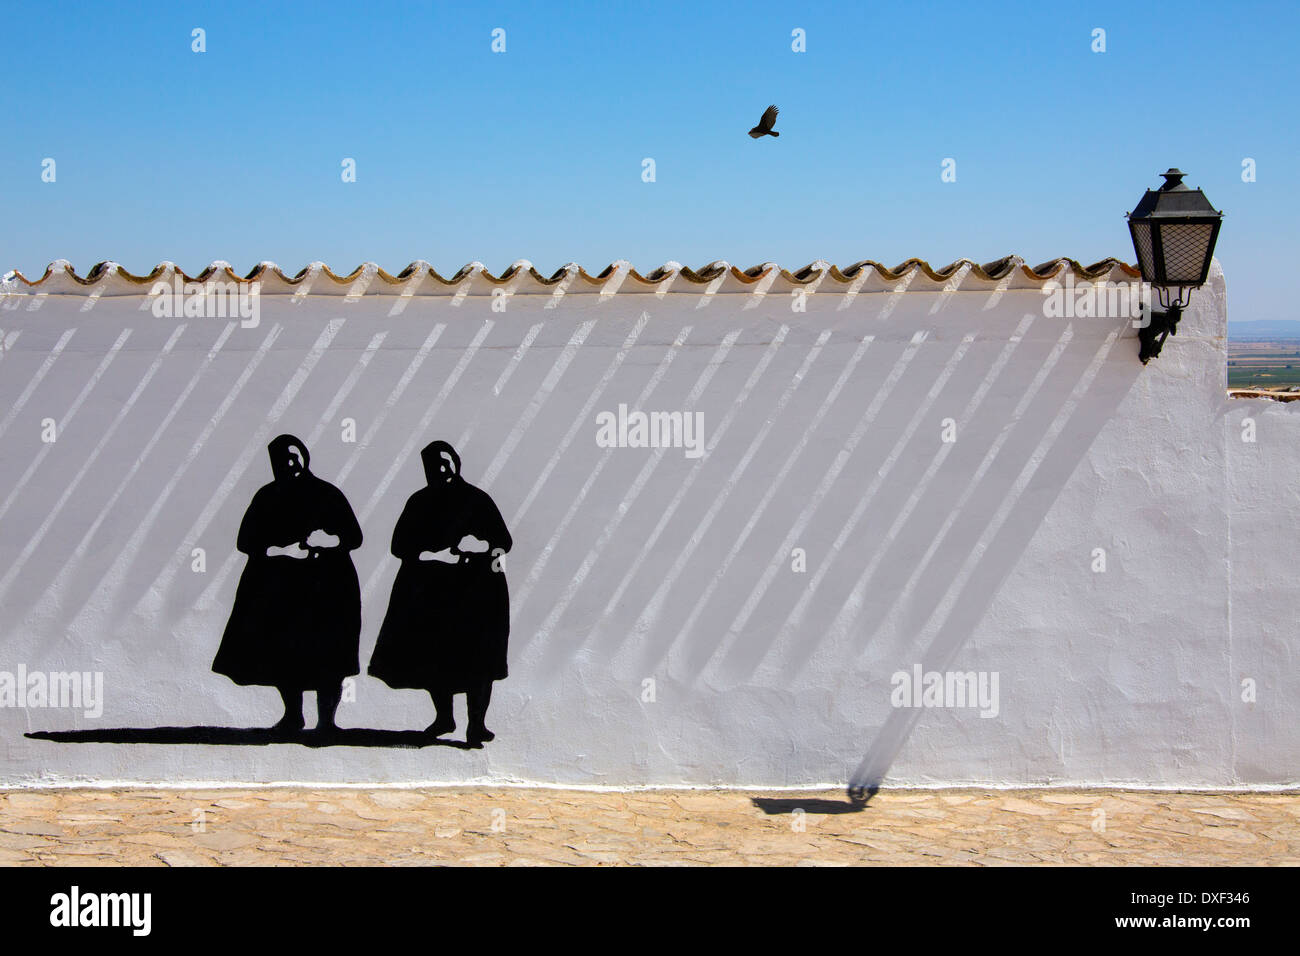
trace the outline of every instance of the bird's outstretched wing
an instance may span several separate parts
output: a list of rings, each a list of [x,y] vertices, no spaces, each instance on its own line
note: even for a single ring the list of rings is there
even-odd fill
[[[758,129],[764,132],[770,131],[773,129],[779,110],[775,105],[770,105],[763,114],[758,125]]]

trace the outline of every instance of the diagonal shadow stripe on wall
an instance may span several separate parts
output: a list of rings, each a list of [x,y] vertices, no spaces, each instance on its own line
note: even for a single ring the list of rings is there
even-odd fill
[[[121,595],[133,574],[149,572],[138,565],[142,555],[142,545],[155,526],[170,498],[181,484],[191,466],[204,450],[210,437],[233,406],[240,394],[271,350],[283,330],[277,325],[270,329],[252,356],[242,359],[237,356],[232,360],[242,362],[242,368],[232,384],[224,391],[224,396],[161,488],[154,493],[146,513],[134,522],[129,536],[122,545],[115,548],[115,559],[93,588],[87,588],[80,604],[70,602],[65,608],[68,630],[82,632],[104,614],[108,604]],[[155,552],[161,564],[173,552]],[[92,598],[98,598],[98,603],[92,607]]]
[[[815,406],[806,424],[800,429],[793,450],[783,458],[775,476],[768,480],[761,499],[749,510],[746,525],[735,537],[725,555],[719,560],[707,550],[700,550],[725,507],[735,501],[742,477],[769,435],[768,429],[761,429],[733,469],[722,489],[680,551],[662,582],[640,611],[625,640],[642,642],[639,652],[642,673],[648,672],[669,656],[690,630],[692,625],[743,550],[747,540],[783,482],[793,469],[803,451],[814,438],[875,341],[875,336],[869,334],[858,341],[824,396]],[[669,594],[682,581],[704,581],[704,589],[681,626],[667,624],[664,612],[670,609]],[[692,559],[707,563],[709,571],[693,578],[685,573]]]
[[[327,323],[297,369],[285,384],[236,459],[231,465],[189,529],[181,538],[180,554],[188,552],[197,545],[222,507],[238,489],[245,474],[270,437],[345,323],[345,319],[334,319]],[[161,572],[135,603],[131,615],[147,619],[155,617],[163,600],[171,591],[171,585],[183,566],[179,561],[173,560],[165,564]]]
[[[545,645],[556,628],[560,619],[591,572],[604,548],[612,541],[625,515],[630,511],[664,457],[667,448],[662,446],[654,449],[626,491],[618,508],[588,551],[536,632],[539,644]],[[683,408],[692,409],[697,405],[717,370],[722,365],[741,333],[738,328],[725,334],[686,397]],[[531,635],[523,642],[525,646],[533,639]]]
[[[516,617],[521,615],[546,566],[570,525],[578,516],[583,503],[608,463],[612,460],[614,448],[605,448],[589,472],[546,542],[539,550],[523,582],[512,595],[512,615]],[[685,325],[678,330],[675,340],[665,348],[652,374],[640,391],[636,400],[638,406],[644,405],[656,391],[691,334],[693,326]],[[523,522],[521,512],[518,522]],[[535,490],[529,493],[531,498]]]
[[[41,525],[29,538],[8,572],[0,580],[0,602],[3,602],[19,571],[39,547],[52,526],[74,495],[81,482],[95,465],[101,453],[130,413],[186,329],[183,324],[176,327],[118,411],[73,476],[65,485],[59,497],[43,516]]]
[[[881,490],[878,513],[894,515],[891,525],[877,536],[871,514],[863,530],[863,540],[879,541],[863,570],[852,584],[846,602],[861,594],[878,566],[891,551],[890,545],[899,540],[905,525],[920,503],[955,444],[939,440],[935,454],[929,460],[923,473],[917,479],[905,474],[894,481],[894,487]],[[974,389],[958,417],[953,420],[957,434],[963,434],[970,428],[976,414],[993,387],[1000,379],[1008,362],[1029,331],[1035,319],[1033,312],[1025,315],[1009,339],[996,355],[987,372]],[[777,641],[782,661],[778,666],[788,680],[796,677],[825,641],[834,640],[836,631],[826,634],[823,640],[809,638],[805,630],[803,640]],[[793,610],[786,620],[786,627],[797,627],[804,622]],[[894,505],[894,490],[907,492],[907,500]]]
[[[601,614],[584,639],[584,646],[590,646],[596,656],[608,659],[619,649],[625,647],[628,634],[613,623],[626,591],[685,500],[693,482],[704,472],[701,468],[690,472],[686,481],[682,483],[607,601]],[[799,384],[803,382],[814,362],[818,359],[831,335],[831,330],[821,330],[813,345],[808,349],[771,410],[743,453],[737,456],[729,476],[719,489],[704,516],[694,528],[697,532],[715,508],[720,508],[773,425],[781,416]],[[730,410],[725,424],[729,424],[735,411],[742,407],[749,407],[753,401],[750,391],[765,368],[757,366]],[[709,455],[721,444],[721,437],[716,435],[710,440]],[[690,548],[696,539],[688,538],[686,547]]]
[[[836,517],[828,529],[838,528],[828,550],[786,617],[786,622],[779,631],[769,629],[746,640],[741,638],[748,623],[769,591],[767,585],[787,562],[790,549],[809,527],[823,504],[828,512],[836,501],[830,497],[838,475],[828,471],[822,495],[816,495],[770,560],[766,572],[731,625],[731,645],[711,662],[713,669],[720,671],[729,682],[746,678],[774,645],[791,636],[795,629],[788,622],[803,615],[815,595],[826,569],[834,567],[850,544],[859,523],[881,487],[889,477],[892,467],[915,436],[919,426],[949,382],[975,338],[968,334],[959,342],[920,402],[915,402],[911,416],[889,455],[874,469],[874,474],[860,495],[843,494],[840,500],[847,504],[857,499],[848,515],[842,518]],[[852,456],[855,444],[851,435],[843,454]],[[864,422],[874,417],[870,408]],[[871,540],[858,535],[857,541]],[[863,450],[875,452],[869,445]]]
[[[918,509],[917,514],[942,515],[944,519],[901,587],[878,596],[875,602],[861,600],[861,590],[841,607],[830,637],[834,647],[854,658],[870,645],[877,634],[890,633],[894,650],[911,649],[934,610],[950,598],[962,566],[982,544],[986,532],[1001,510],[1012,501],[1017,477],[1032,464],[1044,438],[1069,410],[1072,396],[1083,382],[1097,350],[1095,339],[1072,336],[1068,328],[1027,389],[1013,416],[1015,426],[1001,431],[973,470],[955,504]],[[891,632],[884,629],[895,607],[900,615]],[[872,612],[865,622],[853,617],[860,608]],[[890,653],[891,645],[874,649],[878,653]],[[1019,553],[997,557],[1018,561]],[[899,572],[906,566],[901,562],[889,571]],[[955,452],[952,461],[967,460]]]
[[[749,542],[749,532],[759,527],[768,540],[759,535],[750,546],[756,555],[782,554],[787,556],[852,459],[857,447],[897,389],[931,333],[925,329],[912,334],[910,341],[890,343],[897,350],[887,354],[888,373],[868,379],[870,397],[860,414],[846,416],[855,423],[847,436],[836,436],[834,454],[829,462],[814,468],[815,460],[804,452],[802,439],[788,455],[788,460],[802,463],[807,473],[787,472],[788,485],[773,484],[773,493],[782,487],[787,492],[781,502],[802,507],[787,527],[775,515],[759,526],[756,513],[747,524],[743,542]],[[697,602],[683,629],[681,669],[695,681],[717,654],[723,654],[738,640],[752,640],[755,633],[748,625],[758,601],[771,585],[781,565],[768,562],[756,581],[733,582],[735,587],[721,591],[722,573],[715,577],[713,585]],[[729,625],[721,628],[715,620],[719,614],[729,614]],[[782,532],[780,542],[773,547],[770,538]],[[706,609],[714,611],[712,620],[706,614]],[[744,598],[736,608],[737,598]]]
[[[309,449],[315,447],[328,426],[334,423],[341,407],[353,390],[387,336],[387,332],[378,332],[361,352],[352,368],[321,415],[306,440]],[[239,562],[239,552],[235,551],[226,557],[218,571],[194,604],[195,611],[205,612],[219,600],[229,601],[233,594],[223,594],[223,587]],[[246,481],[246,477],[241,475],[241,481]]]
[[[1112,419],[1128,391],[1137,380],[1142,368],[1136,361],[1125,364],[1119,386],[1113,379],[1098,387],[1096,375],[1121,335],[1116,329],[1100,347],[1018,475],[978,542],[974,545],[947,594],[935,607],[920,641],[933,629],[934,635],[920,660],[924,670],[947,669],[978,625],[1034,537],[1050,509],[1099,434]],[[869,792],[880,786],[920,715],[919,709],[901,708],[892,710],[849,779],[851,792]],[[1007,520],[1014,511],[1016,521]]]
[[[642,561],[651,550],[704,469],[702,460],[677,486],[672,498],[662,509],[660,517],[654,528],[637,549],[628,549],[632,558],[631,565],[613,591],[604,611],[590,627],[575,629],[567,640],[561,635],[551,642],[548,651],[538,664],[542,674],[552,675],[595,638],[601,623],[613,612],[627,586],[640,569]],[[762,351],[759,358],[712,432],[703,454],[704,459],[709,458],[726,435],[737,414],[751,398],[754,389],[763,378],[790,330],[783,324]],[[699,404],[688,396],[687,407]],[[634,495],[627,502],[629,509],[635,503]],[[617,529],[615,525],[608,532],[611,537]],[[589,557],[591,563],[596,557]]]
[[[1068,371],[1057,372],[1076,335],[1067,325],[1057,338],[1028,344],[1015,368],[1031,380],[1021,385],[1014,373],[1000,372],[996,383],[1004,397],[1009,392],[1018,393],[1015,407],[1008,412],[996,402],[985,406],[983,383],[968,405],[969,420],[963,423],[972,433],[994,436],[988,445],[958,438],[951,456],[940,446],[920,479],[904,482],[914,487],[912,506],[881,543],[874,547],[851,591],[837,603],[834,590],[823,596],[823,607],[840,609],[825,631],[812,620],[790,643],[799,647],[791,656],[799,667],[819,652],[845,654],[848,661],[882,628],[890,609],[908,600],[919,582],[927,587],[909,606],[932,609],[952,581],[951,561],[961,562],[995,511],[1024,459],[1066,401],[1071,382]],[[918,626],[904,621],[894,630],[895,642],[909,647]],[[1076,350],[1080,357],[1078,375],[1091,351],[1090,340],[1081,340]],[[864,610],[871,615],[865,625],[855,617]],[[950,540],[949,534],[955,524],[960,532]],[[1008,352],[1005,348],[994,364],[994,369]],[[1065,380],[1053,380],[1054,373],[1067,376]],[[930,569],[936,558],[940,567]]]
[[[193,374],[188,377],[179,393],[168,405],[165,413],[143,446],[131,456],[129,467],[63,562],[51,582],[42,582],[40,600],[29,616],[28,625],[39,630],[45,621],[54,630],[53,621],[65,607],[80,609],[89,598],[91,591],[102,579],[104,568],[98,576],[92,568],[79,575],[101,528],[115,510],[124,493],[131,488],[136,477],[164,436],[236,328],[238,323],[226,323]],[[65,629],[71,618],[70,614],[62,623]]]

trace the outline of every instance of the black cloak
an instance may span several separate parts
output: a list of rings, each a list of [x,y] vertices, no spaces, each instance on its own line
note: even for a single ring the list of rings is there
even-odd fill
[[[509,596],[501,555],[510,550],[513,541],[490,495],[460,478],[457,458],[454,477],[444,482],[431,473],[429,486],[414,493],[408,500],[394,530],[390,552],[401,561],[368,672],[393,687],[460,693],[508,676]],[[460,552],[457,545],[469,534],[489,544],[485,553]],[[438,552],[447,548],[459,559],[457,564],[418,559],[421,551]],[[455,452],[445,442],[436,442],[422,452],[429,472],[431,459],[444,449],[455,459]]]
[[[360,588],[350,552],[362,544],[362,531],[343,492],[308,471],[306,446],[291,436],[280,436],[268,446],[276,479],[256,492],[241,523],[236,547],[249,556],[212,669],[241,685],[257,684],[294,689],[330,687],[359,672]],[[267,548],[296,545],[310,551],[310,557],[266,556]],[[340,538],[335,547],[308,546],[307,538],[317,529]],[[301,452],[301,469],[287,469],[281,460],[295,449]]]

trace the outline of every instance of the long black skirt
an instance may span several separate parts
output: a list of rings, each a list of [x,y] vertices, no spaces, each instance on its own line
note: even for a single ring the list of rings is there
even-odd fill
[[[504,572],[492,571],[489,559],[459,565],[413,561],[403,562],[395,579],[387,611],[367,673],[395,688],[410,688],[459,693],[508,676],[509,599]]]
[[[359,674],[358,646],[361,623],[359,582],[349,554],[300,559],[285,557],[251,557],[241,577],[232,611],[211,669],[239,684],[306,689],[335,686],[347,676]]]

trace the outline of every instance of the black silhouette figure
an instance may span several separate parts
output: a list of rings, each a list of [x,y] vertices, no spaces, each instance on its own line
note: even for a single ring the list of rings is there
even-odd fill
[[[775,105],[770,105],[763,114],[758,124],[749,131],[748,135],[752,138],[758,139],[765,135],[779,137],[779,132],[774,131],[774,126],[779,110]]]
[[[401,561],[368,673],[395,688],[427,690],[434,704],[437,717],[424,733],[434,738],[455,730],[452,708],[453,694],[466,693],[469,724],[465,741],[474,747],[495,738],[484,722],[494,681],[508,677],[509,596],[501,557],[512,547],[512,539],[490,495],[462,480],[460,458],[449,443],[436,440],[420,452],[428,484],[409,498],[393,532],[391,553]]]
[[[306,444],[291,435],[280,435],[268,445],[274,480],[257,491],[242,520],[236,547],[249,556],[212,669],[241,685],[272,685],[280,691],[286,713],[272,730],[289,736],[303,729],[302,698],[304,690],[315,689],[318,701],[318,731],[332,733],[344,677],[359,674],[360,588],[350,553],[362,544],[362,531],[343,492],[310,472]]]

